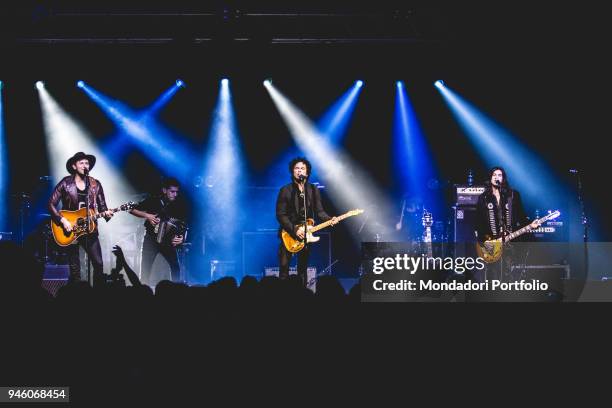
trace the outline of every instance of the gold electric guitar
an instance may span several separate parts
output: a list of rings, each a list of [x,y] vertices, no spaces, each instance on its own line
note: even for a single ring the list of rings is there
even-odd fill
[[[56,243],[60,246],[67,246],[75,242],[80,237],[94,232],[97,224],[93,221],[103,216],[101,213],[97,213],[94,209],[90,209],[89,214],[89,229],[87,232],[87,212],[84,207],[76,211],[60,210],[61,217],[66,218],[72,226],[72,231],[66,232],[61,222],[57,223],[51,219],[50,223],[53,236]],[[132,210],[136,205],[134,202],[129,202],[109,211],[114,212]]]
[[[520,229],[505,236],[502,243],[502,238],[492,239],[489,237],[485,237],[485,243],[476,242],[476,251],[479,257],[483,259],[487,263],[493,263],[497,261],[501,258],[505,244],[523,234],[532,230],[530,224]],[[544,223],[560,216],[560,211],[554,211],[543,217],[536,220],[535,221],[539,226]]]
[[[286,231],[282,229],[281,237],[286,249],[290,252],[295,253],[300,251],[304,248],[305,244],[303,241],[295,239]],[[314,226],[314,220],[308,219],[308,224],[305,237],[307,243],[311,243],[319,241],[320,237],[313,236],[313,233],[318,231],[331,225],[331,219],[316,226]],[[337,217],[338,222],[352,216],[359,215],[365,211],[361,209],[355,209]],[[302,229],[305,227],[301,224],[299,228]]]

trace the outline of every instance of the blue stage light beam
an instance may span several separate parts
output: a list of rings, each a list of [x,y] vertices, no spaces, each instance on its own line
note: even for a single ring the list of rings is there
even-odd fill
[[[131,141],[166,174],[176,177],[182,182],[187,182],[192,171],[191,163],[194,163],[193,148],[183,141],[178,140],[175,134],[169,131],[144,111],[139,112],[132,109],[122,102],[113,99],[101,93],[85,83],[82,89],[102,110],[113,122],[120,133],[129,136]]]
[[[269,82],[264,84],[281,116],[286,124],[298,147],[305,153],[307,158],[313,163],[316,173],[312,180],[318,177],[324,180],[330,197],[338,208],[345,211],[355,208],[365,209],[369,221],[364,226],[363,237],[371,238],[378,232],[376,224],[389,225],[393,216],[392,208],[386,196],[375,184],[367,173],[363,170],[341,149],[331,143],[317,128],[304,113],[276,88]],[[361,237],[354,235],[357,240]],[[385,239],[392,238],[388,235]]]
[[[325,113],[317,122],[317,126],[322,133],[327,136],[331,143],[337,144],[341,137],[345,135],[353,113],[357,103],[358,97],[363,86],[363,81],[356,81],[351,88],[342,95]]]
[[[99,180],[103,186],[108,207],[113,208],[133,199],[135,191],[116,165],[113,157],[109,156],[94,142],[93,135],[80,123],[67,113],[64,109],[44,87],[38,91],[39,96],[47,149],[53,186],[64,177],[69,175],[65,167],[66,160],[80,150],[97,157],[96,165],[91,172],[91,176]],[[138,219],[124,212],[118,212],[110,223],[100,222],[98,228],[101,235],[110,241],[118,237],[125,236],[124,229],[126,225],[136,229],[139,223]],[[105,262],[105,271],[110,272],[110,264]],[[121,244],[121,240],[115,243]]]
[[[458,123],[481,156],[488,167],[499,165],[506,169],[510,181],[522,194],[523,200],[539,206],[546,205],[559,205],[559,200],[566,200],[560,196],[564,188],[547,164],[534,152],[472,104],[451,89],[442,81],[436,81],[435,85],[447,104]],[[541,203],[546,199],[550,199],[549,203]]]
[[[152,103],[149,107],[144,110],[144,113],[148,116],[152,117],[158,114],[169,102],[172,98],[180,89],[186,87],[183,81],[179,79],[158,97],[158,99]]]
[[[363,82],[357,81],[327,109],[317,122],[317,127],[320,133],[326,137],[333,145],[338,145],[347,132],[353,113],[358,101]],[[288,179],[287,164],[291,159],[302,154],[296,146],[293,146],[277,156],[279,158],[274,160],[275,165],[270,167],[267,178],[274,185],[283,183]]]
[[[148,122],[151,120],[155,120],[160,111],[170,102],[173,96],[177,93],[180,88],[184,88],[185,86],[184,82],[179,79],[166,90],[152,103],[146,108],[138,112],[140,122]],[[115,158],[116,162],[120,163],[123,160],[131,145],[129,136],[124,134],[120,131],[108,138],[104,144],[103,151],[109,152],[109,155]],[[79,81],[78,85],[81,89],[84,85],[84,81]]]
[[[222,260],[231,260],[236,257],[236,248],[241,239],[238,232],[241,224],[240,218],[244,208],[249,207],[244,205],[244,195],[247,184],[245,166],[245,161],[240,143],[240,136],[236,121],[229,82],[225,79],[221,81],[217,103],[212,117],[208,147],[202,164],[203,168],[204,189],[202,193],[200,213],[205,215],[203,228],[218,239],[214,256]]]
[[[2,81],[0,81],[0,231],[6,231],[8,226],[8,218],[7,205],[10,201],[8,195],[8,159],[5,136],[4,127],[3,95],[2,88]]]
[[[394,140],[393,156],[395,171],[403,190],[407,197],[422,202],[425,208],[434,213],[440,211],[439,204],[442,198],[439,192],[431,188],[430,181],[438,179],[433,156],[421,128],[415,111],[402,81],[397,81],[396,86],[396,96],[393,128]]]

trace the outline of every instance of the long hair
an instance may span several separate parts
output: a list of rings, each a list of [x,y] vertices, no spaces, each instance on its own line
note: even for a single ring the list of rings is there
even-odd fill
[[[502,167],[498,166],[495,166],[490,169],[488,173],[488,177],[485,183],[487,191],[492,191],[492,187],[491,178],[494,172],[498,170],[500,170],[502,174],[502,178],[501,189],[503,192],[507,192],[511,190],[508,180],[506,171]]]

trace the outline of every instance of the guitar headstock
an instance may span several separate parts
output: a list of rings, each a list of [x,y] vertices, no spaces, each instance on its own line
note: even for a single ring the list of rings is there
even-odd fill
[[[537,224],[541,225],[546,222],[554,219],[558,218],[561,214],[559,210],[555,210],[557,211],[551,212],[543,217],[540,218],[535,221]]]
[[[121,211],[128,211],[133,209],[136,207],[136,203],[132,202],[134,201],[130,201],[126,203],[121,205],[119,208]]]
[[[358,215],[363,213],[365,211],[362,209],[355,209],[351,210],[346,213],[348,217],[349,216],[353,216]]]
[[[422,221],[422,225],[425,227],[431,227],[433,224],[433,217],[431,213],[424,209],[423,212]]]
[[[559,217],[561,214],[559,210],[555,210],[557,211],[551,212],[542,218],[543,222],[546,221],[552,220]]]

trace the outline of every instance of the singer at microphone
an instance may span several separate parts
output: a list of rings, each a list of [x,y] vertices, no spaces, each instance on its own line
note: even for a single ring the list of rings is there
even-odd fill
[[[276,218],[279,224],[279,238],[281,238],[283,231],[294,239],[305,242],[305,247],[295,254],[297,258],[297,273],[303,285],[308,286],[307,271],[310,249],[310,245],[306,239],[307,231],[303,226],[309,222],[322,222],[331,221],[331,225],[337,224],[338,220],[327,213],[323,207],[319,189],[314,185],[307,182],[312,170],[310,162],[305,157],[295,157],[289,164],[288,168],[291,178],[291,182],[283,186],[279,191],[276,202]],[[279,243],[278,257],[279,263],[279,279],[287,279],[289,275],[289,264],[294,254],[287,249],[281,239]]]
[[[489,170],[485,191],[478,198],[474,221],[474,234],[480,245],[489,250],[494,246],[494,240],[501,239],[505,241],[509,234],[527,226],[532,229],[537,229],[539,225],[536,221],[530,221],[525,213],[520,193],[511,187],[506,172],[502,167],[496,166]],[[504,247],[503,257],[497,262],[488,264],[485,269],[473,273],[472,279],[479,282],[494,279],[505,279],[512,280],[520,278],[512,267],[511,259],[525,259],[521,248],[515,247],[515,253],[508,247]],[[529,239],[528,235],[523,235],[522,240]]]
[[[97,162],[94,155],[77,152],[67,160],[65,167],[69,175],[61,179],[53,190],[47,204],[48,209],[54,224],[62,227],[66,233],[73,230],[75,220],[57,209],[61,201],[62,210],[74,212],[87,207],[94,209],[108,221],[113,215],[113,211],[108,209],[101,182],[87,175]],[[92,232],[77,240],[75,245],[70,245],[60,250],[67,255],[70,273],[69,282],[81,281],[79,246],[86,251],[88,259],[86,263],[93,265],[93,282],[94,286],[105,284],[102,252],[98,236],[98,229],[94,228]],[[98,222],[95,218],[89,221],[96,226]]]

